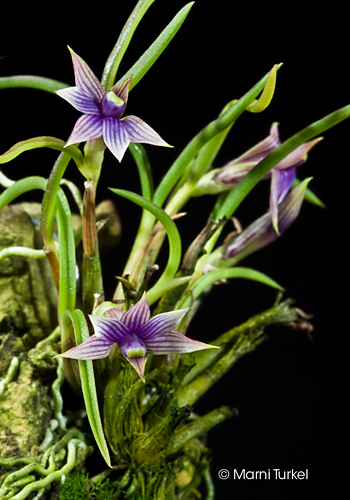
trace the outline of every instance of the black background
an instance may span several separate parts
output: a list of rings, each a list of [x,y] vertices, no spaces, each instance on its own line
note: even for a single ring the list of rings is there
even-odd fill
[[[310,496],[341,498],[341,486],[345,478],[347,441],[346,408],[348,381],[346,346],[348,334],[347,303],[349,273],[347,265],[348,245],[347,232],[349,169],[349,123],[345,122],[324,134],[325,138],[309,155],[309,161],[297,171],[300,178],[315,176],[310,186],[327,205],[325,210],[304,203],[301,215],[285,235],[270,247],[247,259],[244,264],[266,273],[284,286],[300,308],[314,315],[313,341],[306,334],[284,329],[269,329],[268,339],[253,353],[244,358],[195,407],[201,414],[223,404],[239,408],[239,418],[221,424],[209,434],[208,444],[213,450],[212,472],[218,499],[249,497],[266,492],[271,498],[304,498]],[[314,3],[284,4],[276,11],[275,4],[233,3],[222,0],[197,0],[182,28],[163,55],[130,95],[127,114],[136,114],[157,130],[175,149],[147,147],[155,178],[159,180],[193,135],[215,117],[229,100],[240,97],[277,63],[285,63],[278,73],[276,94],[269,108],[259,115],[243,114],[234,126],[214,166],[221,166],[267,136],[272,122],[278,121],[282,141],[315,120],[349,103],[349,48],[346,16],[338,2],[316,7]],[[13,2],[8,16],[2,15],[0,75],[35,74],[74,84],[73,70],[67,44],[86,60],[97,76],[101,76],[104,64],[134,3],[123,2],[89,4],[73,0],[48,6],[45,2]],[[1,91],[1,153],[17,142],[38,135],[49,135],[67,139],[79,114],[58,97],[33,90],[16,89]],[[207,341],[272,304],[276,293],[260,284],[238,280],[214,290],[191,327],[190,336]],[[120,68],[119,76],[131,66],[182,6],[186,2],[157,0],[139,26]],[[117,199],[124,230],[122,244],[105,265],[107,295],[112,293],[113,275],[120,274],[137,226],[139,211],[126,201]],[[99,186],[98,200],[109,197],[108,186],[134,190],[136,172],[130,153],[119,166],[108,151]],[[24,154],[2,169],[10,178],[17,179],[25,175],[48,175],[56,156],[55,152],[43,150]],[[309,470],[309,481],[233,481],[233,470],[251,470],[284,469]],[[213,200],[207,197],[188,204],[188,216],[177,223],[186,247],[205,223]],[[264,182],[247,198],[236,213],[244,226],[265,212],[268,202],[269,182]],[[82,188],[83,179],[72,163],[66,174]],[[217,477],[218,471],[224,468],[232,473],[225,482]]]

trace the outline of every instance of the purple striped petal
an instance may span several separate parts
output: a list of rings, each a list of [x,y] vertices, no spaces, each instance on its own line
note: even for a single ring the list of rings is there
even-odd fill
[[[96,100],[89,95],[87,95],[83,92],[77,87],[69,87],[69,88],[56,91],[56,94],[64,99],[71,104],[74,108],[83,113],[88,114],[100,114],[100,107]]]
[[[109,117],[105,117],[103,120],[103,137],[106,145],[119,162],[121,161],[130,142],[128,135],[124,127],[123,122],[114,118]]]
[[[104,337],[99,337],[94,334],[85,341],[84,342],[61,354],[61,357],[84,360],[93,360],[107,357],[109,353],[110,349],[114,342],[109,340]]]
[[[90,315],[89,317],[93,325],[96,336],[104,338],[110,342],[114,343],[120,341],[130,333],[127,328],[122,322],[115,318],[108,318]]]
[[[97,139],[102,136],[102,118],[96,115],[91,115],[85,114],[79,118],[76,123],[69,139],[65,146],[78,143],[83,142],[90,140]]]
[[[127,132],[130,142],[145,143],[159,146],[172,147],[164,141],[151,127],[138,117],[134,116],[129,116],[122,119],[121,121],[124,127]]]
[[[70,48],[69,48],[72,58],[75,76],[75,80],[76,86],[80,88],[85,94],[95,98],[100,102],[105,92],[101,84],[95,75],[90,68],[83,59],[79,56]]]
[[[127,311],[123,314],[122,321],[130,332],[138,333],[142,326],[143,326],[150,320],[151,314],[148,302],[145,296]]]
[[[292,167],[284,170],[272,169],[271,187],[270,198],[270,208],[274,229],[278,234],[278,204],[281,203],[287,194],[296,176],[296,168]]]
[[[302,204],[307,186],[310,178],[304,181],[290,192],[278,206],[279,219],[278,222],[280,234],[277,234],[272,223],[271,213],[268,212],[248,226],[244,231],[235,238],[228,241],[224,244],[222,254],[222,259],[231,259],[236,257],[235,264],[248,255],[268,245],[277,239],[292,223],[298,215]]]
[[[311,149],[313,147],[324,138],[320,137],[306,143],[305,143],[297,148],[278,163],[274,168],[279,170],[288,168],[292,166],[296,167],[304,164],[307,158],[307,154]]]
[[[136,334],[148,345],[148,340],[153,339],[159,335],[170,332],[176,328],[180,321],[188,311],[190,308],[178,310],[159,314],[150,319]]]
[[[205,349],[214,348],[218,348],[217,347],[187,338],[186,336],[176,331],[172,331],[164,334],[159,334],[146,342],[148,354],[160,355],[164,354],[173,353],[186,353]]]
[[[124,101],[126,107],[126,105],[128,100],[128,96],[130,84],[133,77],[129,77],[128,79],[121,83],[114,86],[110,89],[112,91],[119,97]]]
[[[147,360],[147,354],[146,356],[140,357],[125,357],[127,360],[132,366],[136,371],[142,380],[145,381],[145,374],[144,376],[145,367]]]

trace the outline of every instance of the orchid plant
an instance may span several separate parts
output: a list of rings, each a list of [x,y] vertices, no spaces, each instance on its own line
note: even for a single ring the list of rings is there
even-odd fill
[[[300,325],[300,309],[293,308],[290,300],[281,300],[282,287],[270,277],[254,269],[237,266],[246,256],[268,245],[281,236],[298,216],[304,200],[322,207],[322,202],[308,187],[310,178],[299,181],[296,176],[311,150],[321,139],[321,134],[350,116],[350,105],[338,110],[310,125],[281,144],[276,122],[272,124],[268,137],[222,167],[214,166],[217,156],[232,126],[244,112],[260,113],[271,103],[280,65],[275,65],[241,98],[227,103],[220,114],[190,140],[154,191],[151,167],[144,145],[172,147],[150,126],[138,116],[124,116],[130,92],[149,70],[180,28],[194,3],[186,4],[136,63],[123,76],[116,78],[119,65],[136,28],[153,0],[139,0],[107,61],[100,81],[87,63],[69,47],[73,63],[75,86],[41,77],[30,76],[0,77],[0,88],[25,87],[41,89],[65,100],[82,114],[75,123],[67,123],[68,141],[48,136],[34,137],[17,143],[0,157],[0,163],[7,163],[26,151],[46,147],[61,151],[48,179],[32,176],[13,181],[0,172],[0,181],[5,189],[0,196],[1,210],[27,191],[43,190],[40,226],[43,247],[38,249],[10,245],[0,250],[0,260],[17,255],[29,259],[46,259],[57,291],[57,328],[46,338],[28,340],[28,351],[33,363],[44,362],[47,370],[56,369],[57,377],[52,384],[53,417],[37,448],[37,456],[0,457],[0,465],[7,471],[0,479],[0,497],[23,500],[35,492],[37,498],[48,498],[56,485],[69,496],[70,478],[62,488],[63,479],[83,465],[89,453],[99,453],[109,468],[99,473],[99,479],[110,476],[114,488],[112,498],[185,500],[198,498],[198,489],[202,479],[207,486],[207,499],[214,498],[207,447],[201,439],[204,433],[234,414],[234,410],[224,406],[201,416],[193,412],[193,405],[231,368],[238,358],[254,349],[263,339],[264,328],[271,323]],[[113,296],[105,298],[101,268],[95,200],[106,148],[121,163],[128,148],[134,158],[141,183],[141,193],[112,187],[111,192],[142,208],[142,217],[130,255],[120,276],[116,276],[116,288]],[[277,301],[270,309],[212,339],[210,345],[202,342],[200,331],[191,331],[191,323],[204,298],[217,283],[238,277],[258,281],[279,291]],[[189,199],[206,195],[211,206],[205,226],[182,256],[181,239],[176,223]],[[237,208],[259,182],[271,178],[269,210],[242,231],[234,216]],[[67,423],[67,401],[63,401],[60,389],[64,379],[82,399],[88,424],[83,433],[76,420]],[[0,382],[0,393],[6,394],[19,368],[19,358],[14,356]],[[85,179],[80,188],[64,178],[68,164],[72,159]],[[72,210],[62,186],[68,187],[78,207],[80,226],[73,230]],[[157,258],[166,236],[169,243],[168,261],[162,269],[157,263]],[[231,218],[237,230],[222,238]],[[77,286],[77,268],[82,278],[81,291]],[[82,251],[82,263],[78,265],[77,253]],[[88,433],[93,435],[95,446],[91,446]],[[66,105],[62,100],[62,116]]]

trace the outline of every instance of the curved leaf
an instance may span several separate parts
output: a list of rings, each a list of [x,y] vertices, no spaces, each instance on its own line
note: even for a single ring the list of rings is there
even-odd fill
[[[162,206],[164,202],[178,181],[189,164],[199,152],[203,146],[215,136],[224,130],[237,120],[237,119],[255,98],[263,89],[270,72],[269,72],[249,91],[232,106],[226,112],[210,123],[195,136],[185,148],[165,175],[155,192],[153,200],[157,205]]]
[[[108,449],[103,430],[98,404],[94,373],[92,361],[86,361],[78,360],[83,395],[88,419],[95,439],[100,451],[108,466],[111,467],[111,462]],[[62,320],[66,323],[73,325],[75,337],[77,345],[81,343],[89,338],[89,330],[84,315],[81,311],[76,309],[73,312],[65,311],[62,316]]]
[[[56,91],[62,89],[69,87],[69,85],[65,83],[48,78],[29,75],[15,75],[17,76],[0,77],[0,89],[11,88],[31,88],[45,91],[51,93],[55,94]]]
[[[189,301],[197,298],[209,287],[219,280],[233,278],[244,278],[260,282],[266,285],[279,290],[283,290],[283,288],[276,282],[263,273],[246,267],[235,267],[233,268],[220,268],[210,271],[197,280],[191,290],[191,298],[187,292],[184,300],[179,305],[178,303],[177,308],[182,308],[190,306]]]
[[[150,201],[134,193],[119,189],[110,188],[112,192],[125,198],[135,203],[150,212],[164,227],[167,233],[169,240],[169,256],[167,265],[163,273],[157,282],[147,293],[147,297],[150,304],[154,303],[163,294],[163,290],[167,287],[174,277],[179,267],[181,259],[181,239],[175,224],[165,211]]]
[[[66,143],[62,140],[58,139],[54,137],[44,136],[39,136],[41,137],[36,137],[23,141],[17,143],[13,146],[6,152],[0,156],[0,164],[6,163],[10,161],[15,158],[22,153],[33,149],[47,147],[56,150],[63,151],[73,158],[79,168],[84,166],[84,158],[82,153],[77,147],[73,146],[64,147]]]

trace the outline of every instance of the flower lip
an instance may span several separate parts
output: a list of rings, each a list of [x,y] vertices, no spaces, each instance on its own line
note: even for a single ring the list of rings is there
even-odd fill
[[[141,357],[146,356],[147,352],[146,346],[142,340],[137,336],[133,333],[131,333],[125,337],[125,338],[118,342],[118,346],[120,350],[125,357]]]
[[[101,103],[101,109],[103,117],[110,117],[118,119],[123,115],[126,105],[123,99],[115,94],[113,91],[108,91],[103,97]]]

